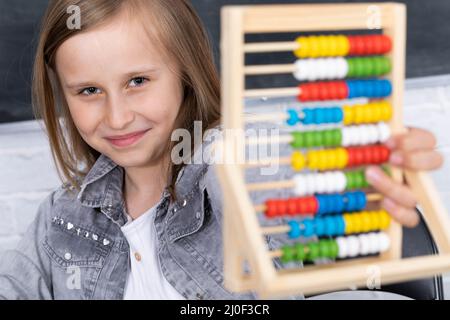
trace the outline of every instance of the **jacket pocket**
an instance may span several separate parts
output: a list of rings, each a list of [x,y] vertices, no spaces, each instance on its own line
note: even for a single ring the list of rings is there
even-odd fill
[[[103,234],[92,229],[70,223],[66,223],[61,219],[55,219],[45,238],[43,244],[44,249],[52,260],[58,265],[65,268],[73,266],[82,267],[94,267],[101,268],[104,264],[106,256],[109,254],[113,244],[111,240]]]

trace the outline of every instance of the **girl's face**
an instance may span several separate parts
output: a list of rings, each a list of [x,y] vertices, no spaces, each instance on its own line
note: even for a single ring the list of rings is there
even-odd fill
[[[170,138],[171,132],[183,98],[181,79],[171,70],[178,70],[177,66],[170,64],[149,39],[141,25],[132,22],[121,14],[106,25],[75,35],[64,42],[56,53],[56,70],[73,120],[81,136],[92,148],[106,155],[123,167],[152,165],[158,163],[166,153],[166,145]],[[128,135],[137,132],[142,133],[128,139],[110,139],[116,136]]]

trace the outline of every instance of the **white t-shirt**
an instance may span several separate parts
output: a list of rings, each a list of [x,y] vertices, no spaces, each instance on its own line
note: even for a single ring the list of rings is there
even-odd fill
[[[134,220],[128,215],[128,221],[121,229],[127,240],[130,246],[131,270],[128,277],[124,295],[124,300],[183,300],[186,299],[179,293],[173,287],[165,278],[161,270],[157,253],[157,241],[156,230],[154,224],[154,220],[156,205]]]

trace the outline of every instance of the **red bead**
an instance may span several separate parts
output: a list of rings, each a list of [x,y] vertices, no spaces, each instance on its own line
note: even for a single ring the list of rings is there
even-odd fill
[[[266,205],[266,209],[265,213],[266,217],[270,218],[274,218],[277,217],[277,200],[274,200],[270,199],[272,200],[267,200],[265,204]]]
[[[378,152],[377,147],[363,147],[361,151],[363,155],[364,159],[363,163],[366,164],[373,164],[374,162],[374,153],[376,153]]]
[[[296,202],[295,198],[291,198],[287,200],[286,199],[287,205],[287,213],[290,215],[296,215],[298,213],[297,204],[297,200]]]
[[[282,199],[280,199],[277,204],[277,210],[278,216],[281,216],[286,215],[286,214],[288,211],[287,201]]]
[[[385,146],[379,146],[380,150],[381,158],[379,163],[383,163],[388,161],[390,156],[390,149]]]
[[[387,52],[391,51],[392,47],[392,43],[391,38],[385,35],[380,35],[381,40],[382,44],[382,49],[383,47],[381,54],[387,53]]]
[[[308,213],[316,214],[318,210],[318,205],[319,207],[318,201],[316,197],[310,197],[309,204],[309,211]]]
[[[298,213],[301,214],[307,212],[308,207],[307,205],[307,201],[306,203],[305,198],[296,198]]]

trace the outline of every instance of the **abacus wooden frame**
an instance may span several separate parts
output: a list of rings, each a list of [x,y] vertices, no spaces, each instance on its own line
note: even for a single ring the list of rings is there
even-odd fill
[[[450,234],[446,227],[450,226],[449,217],[437,194],[435,187],[426,173],[394,170],[394,177],[398,180],[404,176],[414,191],[423,209],[425,219],[439,249],[440,255],[401,259],[401,226],[393,222],[388,232],[393,245],[389,251],[376,258],[364,258],[334,263],[330,265],[313,266],[295,270],[278,270],[274,267],[243,178],[243,167],[239,164],[226,161],[216,166],[224,199],[223,217],[224,265],[225,287],[234,292],[256,291],[261,298],[278,297],[299,293],[310,294],[366,285],[370,272],[377,272],[383,284],[421,278],[450,271]],[[383,33],[391,37],[393,45],[390,55],[392,62],[392,71],[387,77],[392,83],[393,89],[390,101],[394,108],[394,115],[390,125],[394,134],[403,131],[402,114],[405,62],[406,26],[406,6],[398,3],[361,3],[357,4],[316,4],[224,6],[221,13],[222,23],[221,56],[222,68],[222,124],[224,129],[244,129],[243,113],[245,92],[244,53],[251,51],[245,42],[245,33],[261,33],[366,29],[369,10],[379,12],[380,27]],[[242,143],[235,137],[225,135],[222,147],[225,159],[236,159],[236,145]],[[244,275],[243,262],[248,261],[251,273]]]

